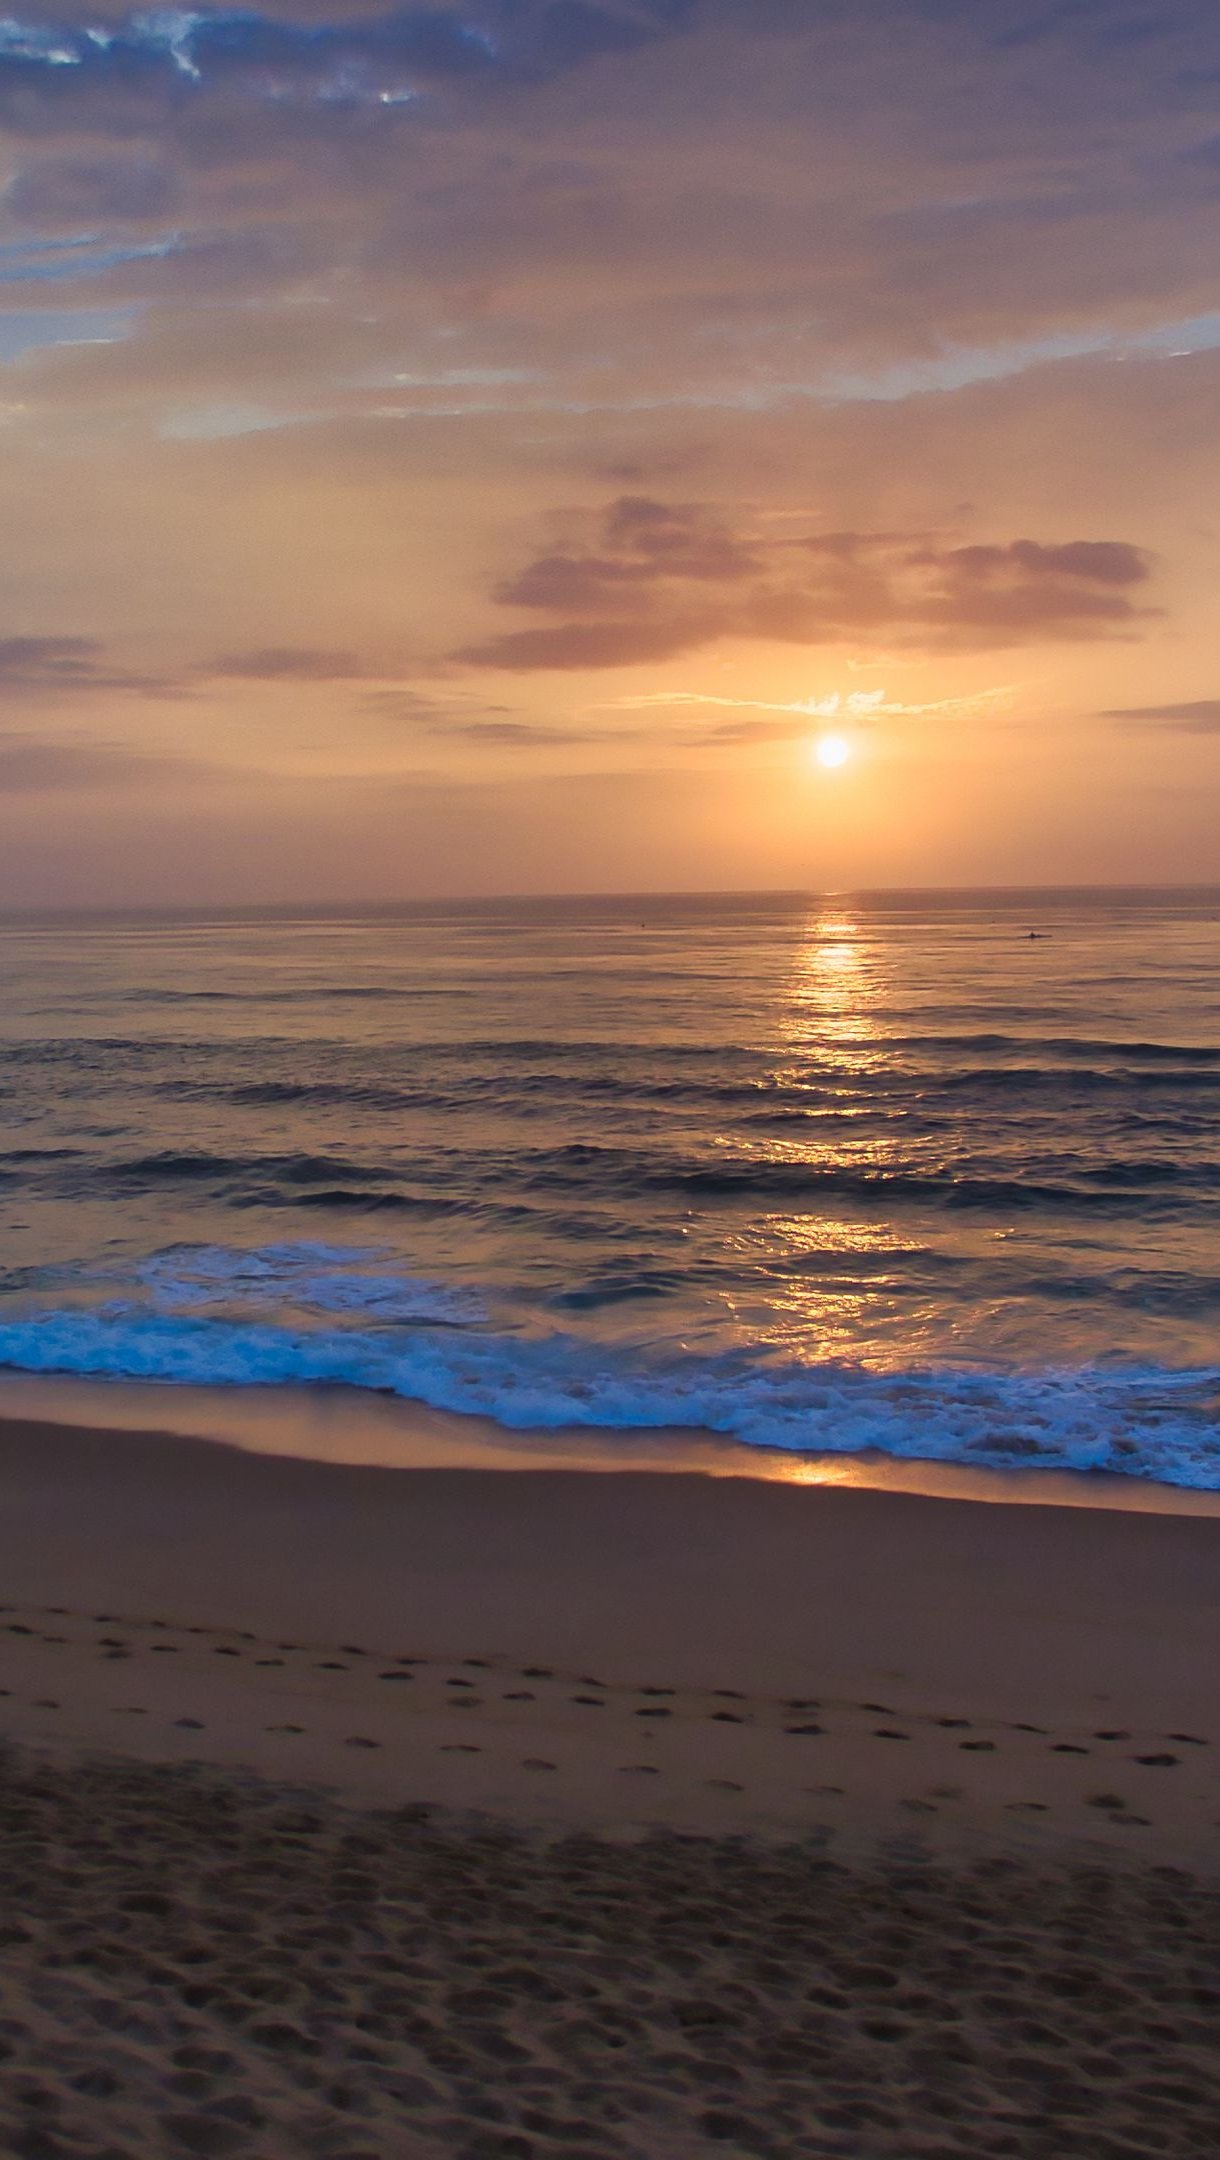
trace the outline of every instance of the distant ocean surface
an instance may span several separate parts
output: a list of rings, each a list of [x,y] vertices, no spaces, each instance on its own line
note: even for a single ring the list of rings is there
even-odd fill
[[[491,1417],[510,1428],[699,1426],[763,1448],[897,1456],[1003,1467],[1102,1469],[1182,1485],[1220,1489],[1220,894],[953,894],[849,898],[747,897],[442,905],[375,912],[0,922],[0,1365],[36,1372],[232,1385],[341,1384]]]

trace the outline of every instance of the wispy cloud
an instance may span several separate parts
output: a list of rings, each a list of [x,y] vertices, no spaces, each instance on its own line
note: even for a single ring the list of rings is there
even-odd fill
[[[1220,698],[1207,698],[1196,700],[1137,707],[1107,708],[1099,714],[1100,718],[1134,726],[1144,726],[1200,734],[1220,734]]]
[[[663,691],[615,699],[607,709],[636,710],[681,707],[754,711],[788,715],[800,720],[850,720],[861,722],[894,717],[918,717],[978,711],[1010,700],[1015,694],[1015,685],[1004,685],[956,697],[923,702],[908,702],[890,699],[884,690],[828,693],[790,701],[771,701],[689,691]]]
[[[124,692],[148,698],[177,698],[189,694],[185,685],[177,678],[124,670],[109,663],[105,644],[96,638],[76,635],[13,636],[0,639],[0,698],[75,697]]]
[[[378,671],[365,665],[352,652],[301,647],[266,647],[245,652],[222,655],[200,670],[205,675],[263,681],[316,682],[357,681],[376,677]]]

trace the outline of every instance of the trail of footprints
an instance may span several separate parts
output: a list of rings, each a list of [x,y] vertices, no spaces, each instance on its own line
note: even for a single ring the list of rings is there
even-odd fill
[[[1147,1773],[1179,1770],[1212,1742],[1206,1735],[1182,1731],[1152,1737],[1111,1725],[1065,1738],[1040,1725],[906,1711],[875,1701],[752,1697],[727,1687],[701,1691],[656,1684],[627,1687],[541,1665],[515,1667],[497,1659],[471,1657],[455,1661],[371,1651],[361,1645],[323,1646],[262,1640],[250,1632],[50,1608],[0,1606],[0,1642],[13,1637],[26,1649],[91,1648],[99,1661],[140,1668],[142,1659],[190,1654],[242,1661],[251,1670],[270,1675],[270,1688],[296,1688],[309,1674],[356,1674],[385,1692],[387,1722],[377,1731],[351,1733],[343,1743],[352,1750],[373,1751],[402,1736],[403,1712],[469,1712],[476,1732],[479,1713],[511,1704],[515,1719],[528,1722],[531,1706],[543,1717],[566,1703],[587,1712],[607,1712],[647,1742],[698,1721],[782,1735],[797,1746],[837,1737],[900,1744],[931,1730],[966,1756],[1003,1756],[1007,1735],[1039,1741],[1051,1757],[1093,1758],[1108,1777],[1118,1770],[1140,1795],[1137,1809],[1124,1794],[1106,1789],[1084,1794],[1084,1804],[1124,1828],[1149,1828]],[[943,1782],[898,1803],[913,1814],[931,1815],[963,1796],[963,1787]],[[0,1684],[0,1698],[51,1714],[63,1710],[63,1699],[49,1694],[27,1695]],[[664,1765],[654,1760],[624,1760],[616,1773],[631,1780],[661,1777]],[[1015,1797],[1002,1803],[1012,1813],[1033,1816],[1051,1813],[1050,1802]],[[289,1741],[309,1731],[299,1723],[282,1719],[263,1726],[264,1734]],[[479,1755],[485,1744],[472,1738],[437,1742],[441,1754]],[[205,1734],[206,1721],[185,1708],[169,1721],[179,1731]],[[116,1701],[109,1706],[118,1718],[143,1718],[153,1714],[140,1702]],[[519,1757],[522,1769],[555,1774],[562,1766],[548,1756]],[[748,1790],[740,1779],[716,1777],[702,1780],[711,1789],[737,1794]],[[816,1783],[802,1789],[823,1798],[847,1798],[845,1787]],[[800,1768],[813,1768],[817,1748],[809,1747]]]

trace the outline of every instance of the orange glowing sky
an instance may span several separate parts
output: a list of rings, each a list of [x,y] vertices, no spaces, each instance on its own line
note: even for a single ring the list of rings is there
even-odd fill
[[[484,0],[377,12],[335,0],[122,15],[65,0],[0,23],[0,511],[6,541],[0,647],[0,905],[271,900],[472,892],[867,884],[1175,881],[1220,879],[1220,660],[1215,649],[1220,441],[1220,22],[1199,0]],[[812,746],[830,734],[848,755],[825,764]]]

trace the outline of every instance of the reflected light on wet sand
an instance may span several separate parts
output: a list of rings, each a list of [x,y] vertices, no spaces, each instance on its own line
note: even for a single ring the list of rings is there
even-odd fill
[[[1088,1506],[1156,1513],[1220,1515],[1220,1493],[1179,1489],[1117,1476],[1002,1471],[870,1455],[804,1457],[749,1445],[699,1430],[508,1432],[489,1421],[344,1389],[216,1389],[148,1383],[94,1383],[48,1376],[0,1374],[0,1451],[6,1421],[35,1421],[105,1432],[141,1432],[162,1435],[168,1448],[179,1439],[211,1441],[259,1454],[292,1457],[356,1469],[370,1467],[401,1470],[682,1474],[755,1480],[807,1489],[820,1487],[994,1503]]]

